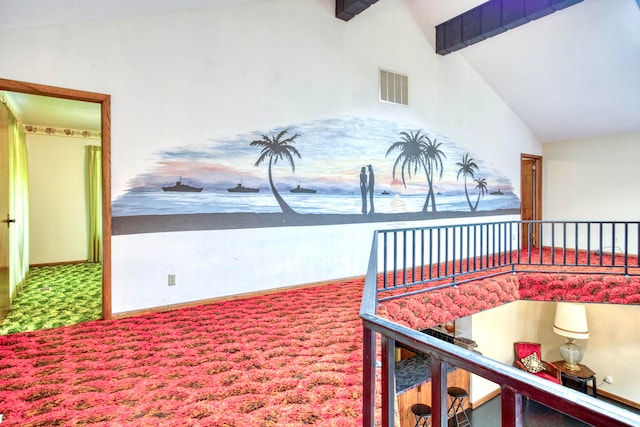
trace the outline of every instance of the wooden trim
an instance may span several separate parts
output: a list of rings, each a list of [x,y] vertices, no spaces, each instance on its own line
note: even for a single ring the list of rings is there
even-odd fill
[[[108,320],[112,318],[112,295],[111,282],[112,278],[111,271],[111,247],[112,225],[111,198],[111,121],[110,117],[111,105],[110,103],[111,97],[106,94],[101,103],[101,115],[102,147],[101,151],[102,155],[102,200],[103,244],[102,262],[103,266],[102,270],[103,278],[102,299],[103,297],[102,310],[103,319]]]
[[[481,398],[472,402],[471,403],[471,408],[474,409],[486,403],[496,397],[500,395],[501,395],[501,390],[502,389],[498,388],[497,389],[488,394]]]
[[[103,297],[102,310],[103,319],[112,319],[111,268],[111,186],[111,160],[110,156],[111,150],[110,113],[110,95],[78,90],[5,79],[0,79],[0,91],[8,91],[88,102],[101,103],[101,118],[102,136],[101,140],[102,152],[102,168],[103,232],[102,293]]]
[[[350,278],[345,278],[337,280],[330,280],[319,282],[315,282],[271,289],[224,296],[175,304],[155,307],[118,313],[112,316],[113,319],[119,319],[147,314],[170,311],[178,309],[229,301],[252,297],[256,297],[278,293],[285,291],[308,288],[345,281],[362,280],[364,284],[364,276],[355,276]]]
[[[601,389],[602,388],[598,388],[597,391],[598,396],[602,396],[606,398],[624,405],[640,410],[640,403],[632,401],[622,397],[616,395]]]
[[[38,84],[4,79],[0,79],[0,90],[52,97],[89,102],[102,103],[109,95],[97,93]]]

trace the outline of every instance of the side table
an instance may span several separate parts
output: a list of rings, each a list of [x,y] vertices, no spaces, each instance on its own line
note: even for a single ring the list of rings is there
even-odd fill
[[[592,396],[597,398],[596,379],[595,373],[589,368],[586,365],[578,364],[580,370],[570,370],[564,366],[564,360],[560,360],[552,363],[559,369],[561,373],[562,385],[569,386],[568,384],[578,384],[582,393],[588,394],[588,382],[591,381],[592,385]]]

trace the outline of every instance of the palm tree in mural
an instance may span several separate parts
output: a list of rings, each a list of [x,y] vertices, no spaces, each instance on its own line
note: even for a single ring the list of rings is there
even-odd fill
[[[401,164],[401,177],[403,185],[406,189],[406,184],[405,171],[410,179],[416,174],[419,168],[426,172],[426,135],[422,134],[420,130],[414,133],[400,132],[400,140],[393,143],[386,152],[385,157],[389,156],[393,151],[399,150],[400,152],[393,165],[392,176],[395,180],[397,167]]]
[[[467,184],[467,178],[474,178],[475,171],[479,171],[479,166],[475,163],[474,159],[469,156],[469,153],[466,153],[463,157],[462,162],[455,163],[460,169],[458,170],[457,179],[459,179],[462,174],[464,178],[464,185],[465,193],[468,204],[471,211],[475,211],[475,210],[470,200]]]
[[[275,187],[272,176],[272,166],[283,160],[288,162],[291,168],[291,171],[295,173],[295,169],[294,156],[301,158],[299,151],[293,145],[296,139],[300,135],[296,134],[287,138],[283,138],[289,129],[281,130],[276,136],[262,135],[261,139],[252,141],[249,146],[256,147],[261,147],[260,155],[254,166],[258,166],[267,159],[269,160],[268,172],[270,187],[283,213],[288,214],[297,214],[284,200]]]
[[[415,132],[399,132],[400,140],[393,143],[387,151],[385,157],[395,151],[400,151],[394,163],[393,168],[392,175],[395,180],[396,170],[401,164],[401,176],[403,184],[406,189],[406,183],[405,172],[411,179],[421,168],[425,172],[429,188],[426,200],[423,209],[425,213],[431,200],[434,212],[436,210],[435,203],[435,198],[433,190],[433,172],[439,169],[442,176],[442,156],[446,157],[439,149],[440,144],[430,140],[430,138],[419,130]]]
[[[427,136],[426,138],[428,142],[426,146],[427,167],[427,171],[429,190],[423,209],[423,212],[427,212],[429,203],[431,202],[433,212],[436,212],[436,208],[435,195],[433,187],[434,178],[433,177],[435,171],[439,171],[439,179],[442,179],[443,169],[442,157],[446,158],[446,155],[440,149],[442,143],[437,143],[436,138],[432,142]]]
[[[479,203],[480,198],[486,194],[487,192],[487,184],[486,179],[482,178],[477,178],[473,180],[477,183],[475,189],[478,190],[478,196],[474,206],[472,207],[471,211],[474,212],[476,211]]]

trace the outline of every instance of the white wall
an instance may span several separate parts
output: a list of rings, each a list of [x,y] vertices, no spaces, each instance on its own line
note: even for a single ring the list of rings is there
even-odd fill
[[[586,304],[590,335],[589,339],[576,341],[585,351],[583,362],[596,373],[597,387],[605,391],[633,402],[640,402],[640,391],[637,386],[640,373],[635,369],[640,351],[640,307],[609,304]],[[558,347],[566,340],[552,332],[555,310],[555,302],[517,301],[497,308],[473,315],[473,339],[479,344],[477,349],[486,356],[509,365],[513,365],[513,342],[528,341],[542,343],[542,359],[551,362],[561,360]],[[499,387],[479,377],[472,376],[472,401],[477,401]],[[604,376],[611,376],[615,381],[611,384],[603,384]]]
[[[640,156],[640,134],[636,133],[543,144],[543,220],[636,221],[640,220],[640,199],[636,196],[638,192],[637,187],[640,177],[637,161]],[[638,226],[632,225],[626,230],[628,234],[625,242],[625,229],[622,225],[606,224],[602,230],[602,240],[600,240],[599,227],[595,225],[590,226],[590,248],[596,251],[601,243],[605,253],[614,250],[620,254],[626,247],[630,254],[638,254],[637,240]],[[570,243],[574,241],[573,227],[569,227],[566,231],[557,226],[555,232],[556,246],[566,237]],[[587,224],[582,224],[579,229],[578,244],[580,249],[587,249]],[[551,246],[551,230],[548,226],[543,232],[542,238],[545,246]]]
[[[519,341],[518,337],[521,333],[522,324],[518,321],[520,304],[516,301],[496,308],[472,315],[472,338],[479,346],[475,349],[485,356],[506,364],[511,365],[513,361],[513,342]],[[499,389],[499,385],[472,374],[471,379],[470,401],[478,402],[495,390]]]
[[[366,270],[373,231],[377,225],[365,224],[328,227],[292,227],[280,231],[288,241],[284,242],[275,238],[273,229],[250,229],[215,231],[199,231],[179,233],[158,233],[113,237],[114,274],[117,266],[117,291],[113,298],[114,311],[119,312],[172,304],[177,302],[196,301],[208,297],[240,294],[258,290],[303,284],[335,277],[363,276]],[[167,274],[176,274],[176,286],[167,286]]]
[[[640,170],[637,163],[640,158],[640,133],[543,144],[543,218],[549,220],[640,220],[640,200],[638,196],[638,182],[640,182]]]
[[[270,0],[126,19],[1,31],[0,36],[0,77],[111,94],[113,199],[126,189],[127,181],[151,167],[154,153],[171,147],[204,144],[221,137],[253,130],[264,130],[302,121],[348,115],[415,122],[447,136],[479,158],[488,159],[519,188],[520,152],[540,154],[542,149],[530,131],[459,55],[437,56],[403,0],[384,0],[348,23],[334,18],[334,0]],[[362,225],[227,231],[185,232],[112,236],[112,296],[114,313],[235,293],[365,274],[372,230],[384,225]],[[410,75],[409,108],[377,102],[378,67]],[[178,285],[170,288],[166,285],[167,274],[177,274]]]
[[[88,260],[88,220],[85,145],[90,143],[83,139],[58,136],[27,134],[27,141],[30,193],[29,197],[30,209],[30,264],[39,264]]]

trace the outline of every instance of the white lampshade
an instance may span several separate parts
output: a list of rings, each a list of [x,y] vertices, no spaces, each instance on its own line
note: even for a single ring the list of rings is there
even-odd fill
[[[585,339],[589,338],[589,333],[585,305],[581,303],[558,302],[556,306],[555,317],[553,327],[553,331],[557,334],[568,338],[579,339]]]

